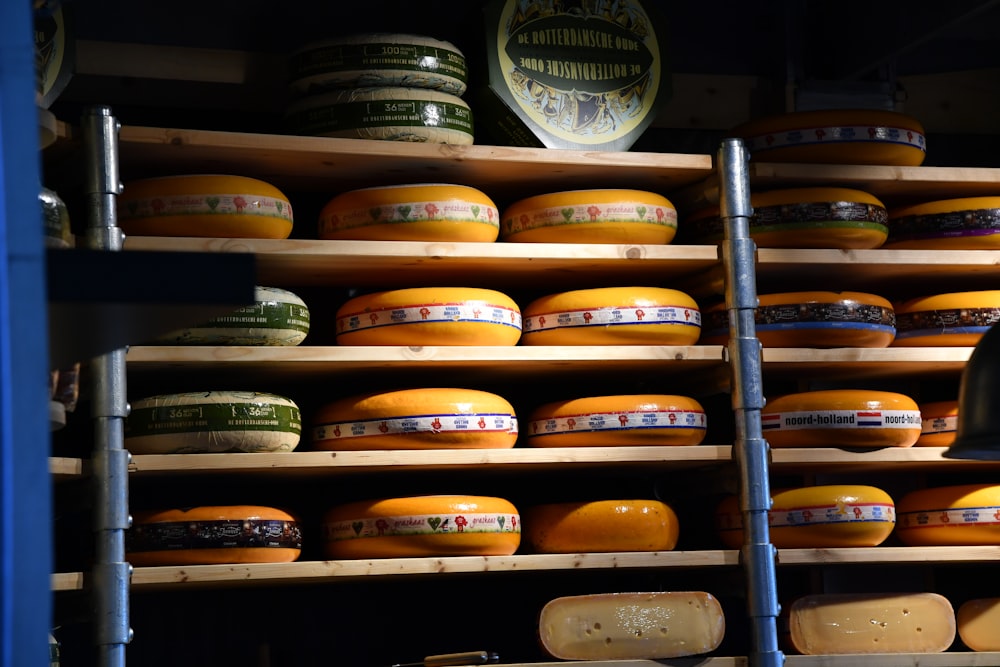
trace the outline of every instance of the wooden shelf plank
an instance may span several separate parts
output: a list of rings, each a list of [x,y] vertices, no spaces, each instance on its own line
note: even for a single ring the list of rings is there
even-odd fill
[[[818,473],[908,473],[916,471],[940,471],[954,472],[970,470],[992,470],[1000,468],[1000,461],[983,461],[963,459],[952,459],[945,457],[946,447],[911,447],[906,448],[852,449],[820,448],[772,448],[771,453],[771,469],[777,473],[813,474]]]
[[[933,654],[857,654],[808,656],[800,655],[786,655],[785,664],[789,667],[870,667],[994,667],[1000,664],[1000,652],[968,652],[957,651]]]
[[[49,469],[54,481],[59,482],[82,478],[89,474],[89,467],[85,461],[81,458],[61,457],[49,457]]]
[[[762,357],[764,371],[775,376],[793,376],[801,378],[815,375],[826,380],[882,378],[897,378],[915,375],[928,376],[936,374],[961,374],[974,348],[969,347],[892,347],[888,348],[847,348],[825,349],[797,348],[763,348]]]
[[[778,549],[778,564],[787,566],[796,565],[861,564],[868,565],[938,564],[949,563],[995,563],[1000,557],[1000,546],[949,546],[915,547],[872,547],[809,549]]]

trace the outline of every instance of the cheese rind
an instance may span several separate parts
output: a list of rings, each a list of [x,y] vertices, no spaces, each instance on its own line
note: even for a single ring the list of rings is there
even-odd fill
[[[524,539],[536,553],[597,553],[639,551],[669,551],[676,546],[679,533],[679,522],[674,510],[662,501],[635,499],[540,504],[530,507],[525,512]]]
[[[980,484],[964,484],[923,489],[911,492],[901,497],[897,504],[897,519],[896,536],[907,546],[971,546],[1000,544],[1000,485]]]
[[[1000,651],[1000,601],[1000,596],[991,598],[980,598],[968,600],[959,606],[957,613],[957,627],[959,636],[964,644],[973,651]]]
[[[911,299],[895,305],[897,324],[897,333],[893,347],[909,346],[974,347],[991,326],[1000,321],[1000,289],[941,294]]]

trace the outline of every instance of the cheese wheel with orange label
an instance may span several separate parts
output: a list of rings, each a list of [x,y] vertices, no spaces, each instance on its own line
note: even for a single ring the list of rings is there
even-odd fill
[[[678,517],[670,506],[658,500],[625,499],[541,504],[530,507],[524,513],[524,540],[535,553],[596,553],[642,551],[670,551],[676,546],[679,533]]]
[[[439,242],[493,242],[499,236],[499,210],[486,194],[474,188],[458,185],[428,183],[366,188],[343,193],[330,200],[320,212],[318,235],[320,239],[338,239]]]
[[[917,446],[940,447],[949,447],[956,440],[958,417],[958,400],[953,400],[922,403],[919,406],[922,422],[921,436],[915,444]]]
[[[1000,196],[959,198],[928,202],[891,211],[889,215],[889,238],[884,247],[903,249],[971,250],[1000,248]]]
[[[509,297],[497,291],[482,288],[428,287],[384,291],[353,298],[341,306],[336,313],[336,340],[339,345],[434,346],[514,346],[521,336],[522,318],[518,305]]]
[[[693,345],[698,341],[701,329],[701,315],[696,302],[689,295],[674,289],[650,287],[608,287],[576,290],[551,295],[534,300],[524,310],[524,330],[522,342],[527,345]]]
[[[980,484],[965,484],[917,490],[904,495],[897,504],[897,522],[896,535],[904,544],[912,546],[961,546],[1000,545],[1000,485]]]
[[[958,634],[964,644],[971,650],[980,652],[991,651],[1000,651],[1000,632],[996,632],[1000,625],[1000,596],[990,598],[977,598],[968,600],[960,605],[956,615]]]
[[[754,315],[757,338],[764,347],[826,348],[845,347],[864,347],[877,348],[889,346],[895,337],[895,314],[891,303],[880,296],[857,292],[806,291],[759,295]],[[729,336],[729,312],[723,303],[705,310],[701,344],[726,344]]]
[[[677,232],[677,213],[672,203],[662,195],[638,190],[601,189],[560,192],[534,196],[514,202],[503,213],[501,223],[501,236],[504,241],[520,242],[601,244],[669,244]]]
[[[706,414],[700,403],[689,397],[670,395],[638,394],[579,398],[548,403],[536,408],[529,417],[526,436],[528,445],[535,447],[552,447],[674,445],[687,446],[701,444],[707,430]]]
[[[211,506],[141,511],[135,513],[132,527],[125,533],[127,558],[130,565],[141,566],[265,563],[283,563],[298,560],[302,546],[302,528],[296,518],[282,510],[265,506],[234,505],[230,506]]]
[[[897,331],[893,346],[968,347],[974,347],[989,328],[1000,320],[1000,290],[985,290],[942,294],[911,299],[895,305]]]
[[[119,225],[126,235],[147,236],[283,239],[290,237],[293,226],[292,207],[287,197],[275,187],[258,179],[229,175],[180,175],[145,179],[127,183],[118,199],[117,212]]]
[[[910,397],[894,392],[863,390],[836,389],[804,392],[785,395],[771,401],[760,411],[763,433],[772,447],[839,447],[862,448],[889,447],[911,447],[920,436],[922,423],[918,405]]]
[[[325,557],[335,559],[452,556],[502,556],[514,554],[520,544],[521,520],[516,508],[507,500],[495,497],[456,495],[428,495],[408,497],[358,501],[331,508],[324,516],[322,526]]]
[[[772,490],[772,505],[768,512],[771,542],[776,548],[816,548],[871,547],[879,545],[889,537],[895,525],[895,511],[893,499],[880,488],[862,485],[822,485],[809,487]],[[738,549],[744,544],[743,519],[737,496],[729,496],[717,506],[715,518],[718,535],[727,548]]]
[[[312,432],[313,447],[323,450],[477,449],[514,447],[518,433],[517,420],[510,402],[500,396],[484,391],[454,388],[421,388],[372,393],[339,399],[320,407],[315,414]]]

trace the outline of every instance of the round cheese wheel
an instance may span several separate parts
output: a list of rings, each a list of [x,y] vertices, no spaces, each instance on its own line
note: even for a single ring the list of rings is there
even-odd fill
[[[119,224],[126,235],[147,236],[286,239],[290,236],[293,225],[292,207],[287,197],[278,189],[263,181],[247,177],[227,175],[181,175],[146,179],[127,183],[118,199],[117,212]]]
[[[677,230],[677,213],[672,203],[662,195],[636,190],[601,189],[597,190],[581,190],[539,195],[516,201],[503,212],[501,224],[501,236],[504,241],[596,244],[600,243],[623,244],[667,244],[673,239]]]
[[[701,315],[696,302],[688,295],[680,291],[667,288],[645,287],[609,287],[575,290],[551,295],[534,300],[524,310],[524,324],[523,343],[531,345],[694,345],[700,337]]]
[[[437,91],[412,88],[394,87],[390,88],[358,88],[304,97],[291,103],[286,109],[285,122],[290,133],[302,135],[461,145],[471,145],[474,139],[472,111],[462,99],[454,95]]]
[[[301,431],[301,417],[299,409],[292,400],[275,394],[240,391],[203,391],[152,396],[131,402],[131,409],[125,423],[124,445],[132,454],[155,454],[293,451],[299,442]]]
[[[300,556],[302,545],[302,529],[295,517],[280,509],[258,506],[234,505],[230,506],[209,506],[140,511],[134,514],[132,527],[125,533],[127,559],[130,564],[141,567],[148,566],[294,562]]]
[[[39,190],[39,202],[41,206],[44,229],[45,246],[49,248],[70,248],[73,244],[73,238],[68,209],[65,203],[56,192],[44,187]]]
[[[879,248],[888,237],[888,214],[885,205],[871,194],[858,190],[843,188],[811,187],[776,190],[751,194],[752,214],[748,222],[748,232],[757,246],[763,248],[808,248],[863,249]],[[685,243],[700,244],[714,244],[724,240],[724,225],[717,206],[687,215],[680,227],[680,237]]]
[[[699,445],[705,437],[707,426],[705,411],[696,400],[683,396],[645,394],[589,397],[553,402],[537,407],[529,417],[527,432],[527,444],[534,447],[661,445]]]
[[[1000,320],[1000,290],[985,290],[942,294],[911,299],[895,305],[897,332],[892,346],[974,347],[989,328]]]
[[[466,186],[442,184],[414,184],[367,188],[343,193],[330,200],[320,212],[318,236],[322,239],[344,239],[443,242],[493,242],[499,236],[499,211],[490,198],[479,190]]]
[[[910,398],[900,393],[865,390],[836,389],[804,392],[785,395],[770,401],[761,411],[762,430],[770,445],[774,447],[847,447],[858,448],[881,447],[909,447],[915,443],[921,432],[921,419],[918,405]]]
[[[670,551],[677,545],[679,526],[677,515],[667,504],[656,500],[625,499],[543,504],[528,508],[525,513],[524,539],[535,553],[596,553],[642,551]]]
[[[896,534],[903,543],[910,546],[957,546],[1000,545],[1000,486],[985,484],[967,484],[924,489],[911,492],[901,497],[897,505],[897,523]]]
[[[303,342],[308,334],[310,325],[310,313],[307,305],[299,296],[288,290],[273,287],[255,286],[254,305],[240,308],[229,314],[216,317],[194,326],[168,333],[157,338],[154,343],[164,345],[237,346],[295,346]]]
[[[744,139],[754,161],[762,162],[788,162],[914,166],[922,165],[926,152],[926,139],[922,125],[914,118],[893,111],[873,109],[844,109],[840,110],[816,110],[792,112],[754,120],[733,129],[733,134]]]
[[[889,537],[895,525],[895,511],[893,499],[880,488],[861,485],[823,485],[803,488],[776,489],[772,493],[772,506],[768,512],[771,543],[778,548],[815,548],[870,547],[879,545]],[[737,496],[729,496],[718,505],[715,517],[717,530],[722,541],[728,548],[737,549],[743,545],[743,519]]]
[[[341,306],[336,313],[337,343],[341,345],[392,345],[429,346],[436,345],[499,346],[516,345],[521,334],[522,321],[520,309],[510,297],[493,290],[477,288],[440,287],[436,288],[408,288],[379,292],[353,298]]]
[[[995,249],[1000,248],[1000,196],[960,198],[929,202],[892,211],[889,217],[889,237],[885,247],[911,249],[946,249],[950,250]]]
[[[919,446],[940,447],[949,447],[955,441],[957,433],[958,411],[958,400],[953,400],[920,403],[919,407],[922,423],[921,434],[915,445]]]
[[[324,450],[477,449],[514,447],[518,433],[517,421],[512,405],[503,397],[484,391],[453,388],[420,388],[366,394],[339,399],[320,407],[315,414],[312,438],[314,448]]]
[[[352,502],[330,509],[323,518],[322,530],[325,556],[332,559],[452,556],[501,556],[514,554],[520,544],[521,522],[516,508],[506,499],[492,497],[457,495],[428,495]]]
[[[990,598],[976,598],[968,600],[961,604],[956,614],[957,628],[959,636],[964,644],[973,651],[1000,651],[1000,633],[996,632],[1000,624],[1000,596]]]
[[[856,292],[807,291],[759,295],[754,317],[757,337],[764,347],[797,347],[810,348],[865,347],[876,348],[890,345],[895,335],[895,315],[891,302],[879,296]],[[721,303],[706,310],[701,340],[701,344],[725,344],[729,337],[729,313],[725,304]]]
[[[467,89],[468,71],[465,57],[456,46],[449,42],[419,35],[384,33],[363,33],[308,44],[295,51],[289,59],[289,90],[296,95],[315,94],[339,88],[376,87],[406,87],[431,89],[461,96]]]

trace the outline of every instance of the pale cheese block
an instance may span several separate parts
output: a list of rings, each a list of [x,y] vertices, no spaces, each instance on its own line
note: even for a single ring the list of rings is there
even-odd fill
[[[336,340],[339,345],[472,346],[511,346],[517,344],[522,332],[522,316],[518,305],[508,296],[498,291],[480,288],[428,287],[382,291],[353,298],[339,307],[336,313]]]
[[[458,388],[420,388],[370,393],[339,399],[322,406],[315,412],[312,433],[313,448],[323,450],[395,450],[512,448],[517,440],[518,424],[512,405],[501,396],[483,391]]]
[[[318,236],[322,239],[376,240],[438,242],[492,242],[497,240],[499,233],[499,211],[493,201],[483,192],[469,186],[430,183],[365,188],[346,192],[336,196],[325,205],[319,215]]]
[[[954,442],[957,435],[958,411],[958,400],[953,400],[920,403],[919,407],[921,414],[922,425],[920,437],[914,445],[918,446],[941,447],[950,447]]]
[[[612,593],[560,597],[545,603],[539,617],[539,639],[544,650],[555,658],[563,660],[656,660],[709,653],[719,647],[725,635],[725,615],[716,598],[709,593],[697,591],[670,591],[672,592]]]
[[[661,501],[645,499],[622,499],[538,504],[525,509],[524,540],[535,553],[589,553],[670,551],[676,546],[679,534],[678,517],[671,507]]]
[[[928,653],[942,653],[953,643],[956,631],[955,613],[951,604],[946,598],[936,593],[922,592],[918,593],[822,594],[807,595],[794,601],[789,610],[790,639],[795,649],[806,655]]]
[[[897,504],[897,520],[896,535],[900,541],[909,546],[959,546],[1000,545],[1000,485],[982,484],[964,484],[922,489],[908,493],[901,497]]]
[[[597,189],[560,192],[529,197],[515,202],[503,211],[501,223],[501,240],[512,242],[574,243],[585,244],[669,244],[677,232],[677,212],[672,203],[661,195],[647,191],[619,189]]]
[[[960,639],[969,649],[980,652],[991,651],[1000,651],[1000,597],[970,599],[961,604],[957,612],[957,628]]]
[[[145,236],[287,239],[293,229],[293,213],[289,200],[280,190],[261,180],[240,176],[207,174],[157,177],[127,183],[118,199],[117,209],[118,223],[126,235]]]
[[[1000,248],[1000,196],[959,198],[928,202],[891,211],[889,217],[889,237],[884,247],[910,249],[970,250]]]
[[[991,326],[1000,321],[1000,290],[985,290],[941,294],[911,299],[895,305],[897,332],[892,346],[969,347],[974,347]]]
[[[536,299],[523,309],[524,318],[522,342],[527,345],[694,345],[701,333],[701,314],[697,304],[690,296],[678,290],[655,287],[608,287],[567,291]]]
[[[132,454],[183,454],[237,452],[285,452],[294,450],[299,443],[301,432],[301,415],[295,401],[275,394],[243,391],[205,391],[159,395],[132,401],[130,412],[125,423],[124,445]]]

